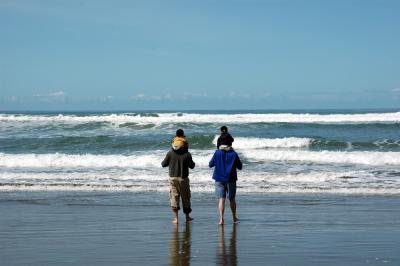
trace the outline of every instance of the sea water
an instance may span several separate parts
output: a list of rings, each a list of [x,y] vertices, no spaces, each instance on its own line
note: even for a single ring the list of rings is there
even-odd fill
[[[0,190],[7,191],[31,190],[48,191],[101,191],[168,192],[168,170],[161,167],[161,162],[171,147],[171,142],[178,127],[185,131],[196,168],[190,172],[191,188],[193,192],[213,192],[212,171],[207,165],[215,149],[220,126],[226,125],[234,138],[233,147],[239,155],[244,165],[243,170],[239,172],[238,190],[242,193],[283,193],[371,195],[400,195],[400,112],[396,110],[381,110],[347,111],[335,110],[301,111],[201,111],[179,112],[174,111],[112,112],[4,112],[0,113]]]

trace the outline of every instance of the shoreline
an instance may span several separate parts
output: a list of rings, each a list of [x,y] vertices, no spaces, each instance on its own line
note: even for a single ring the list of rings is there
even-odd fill
[[[135,189],[133,185],[120,186],[119,188],[111,185],[88,185],[84,184],[76,185],[71,185],[71,189],[65,189],[65,185],[58,187],[58,185],[43,185],[37,184],[33,185],[19,184],[6,185],[0,184],[0,193],[64,193],[95,193],[122,194],[126,193],[139,194],[150,194],[154,193],[167,196],[169,189],[167,185],[163,188],[153,189],[155,190],[139,188]],[[368,192],[359,192],[355,190],[344,188],[340,190],[323,190],[319,189],[301,190],[274,190],[268,191],[256,190],[248,191],[250,190],[241,191],[240,185],[238,185],[238,192],[240,195],[247,196],[267,197],[272,196],[286,196],[321,197],[391,197],[396,197],[400,198],[400,191],[397,189],[379,191],[379,189],[372,189]],[[199,190],[191,187],[192,194],[214,194],[214,188],[212,184],[206,189],[203,188]]]

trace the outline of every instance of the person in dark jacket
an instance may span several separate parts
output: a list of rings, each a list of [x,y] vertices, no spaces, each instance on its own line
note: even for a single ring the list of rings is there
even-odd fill
[[[231,149],[232,145],[233,141],[234,143],[234,138],[228,133],[228,129],[226,126],[222,126],[220,129],[221,131],[221,135],[218,137],[217,142],[217,149],[222,149],[227,150]]]
[[[161,163],[162,167],[169,167],[170,201],[171,206],[174,216],[173,223],[177,224],[179,220],[178,219],[178,215],[180,199],[182,200],[183,210],[186,216],[186,222],[193,220],[189,215],[192,212],[190,199],[191,195],[190,191],[189,174],[189,168],[192,169],[195,167],[195,163],[193,162],[191,154],[188,152],[187,148],[183,147],[177,150],[171,149],[167,154],[165,158]]]
[[[213,178],[215,181],[215,188],[216,194],[219,199],[218,208],[219,206],[219,213],[220,217],[219,224],[222,225],[224,224],[224,219],[225,201],[227,194],[230,201],[230,207],[232,212],[233,222],[235,223],[239,221],[236,212],[236,199],[235,201],[236,193],[237,169],[242,170],[242,163],[237,153],[233,149],[227,150],[220,150],[216,150],[212,158],[209,163],[210,168],[214,167]]]

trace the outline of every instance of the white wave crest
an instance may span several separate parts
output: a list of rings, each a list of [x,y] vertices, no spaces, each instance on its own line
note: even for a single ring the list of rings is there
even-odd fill
[[[303,148],[307,147],[311,144],[312,140],[311,138],[299,138],[295,137],[279,138],[263,138],[247,137],[249,138],[241,137],[235,137],[235,139],[232,146],[236,149],[250,149],[273,148]],[[219,136],[218,135],[213,139],[213,144],[217,145],[217,140]]]
[[[7,121],[34,122],[46,122],[51,123],[55,122],[72,123],[107,122],[119,124],[124,123],[152,124],[179,123],[189,122],[194,123],[206,123],[215,122],[228,124],[237,123],[273,123],[277,122],[290,123],[367,123],[378,122],[395,123],[400,122],[400,112],[394,112],[390,113],[376,113],[354,114],[310,114],[306,113],[302,114],[285,113],[273,114],[206,114],[184,113],[158,113],[153,116],[143,116],[132,114],[119,114],[87,115],[82,116],[74,115],[33,115],[11,114],[0,114],[0,121],[7,122]]]
[[[254,161],[290,161],[307,162],[337,164],[350,164],[373,165],[400,165],[400,152],[380,152],[358,151],[351,152],[331,151],[315,151],[293,150],[288,151],[282,150],[256,150],[258,151],[244,149],[239,152],[247,158]]]
[[[78,168],[82,167],[89,168],[123,167],[152,167],[159,166],[163,158],[161,155],[133,155],[129,156],[117,155],[95,155],[91,154],[79,155],[57,154],[0,154],[0,167],[27,168]]]
[[[165,158],[167,151],[156,151],[149,154],[123,155],[102,155],[86,154],[82,155],[58,154],[8,154],[0,153],[0,167],[15,168],[95,168],[160,168],[162,160]],[[212,151],[193,151],[194,160],[197,166],[207,166],[212,155]]]
[[[123,155],[98,155],[90,154],[80,155],[58,154],[8,154],[0,153],[0,167],[9,168],[44,168],[48,169],[67,168],[160,168],[166,152],[159,151],[151,154]],[[250,161],[262,162],[269,161],[286,161],[309,162],[327,164],[350,164],[371,165],[375,166],[382,165],[400,165],[400,152],[377,152],[361,151],[357,152],[321,151],[291,150],[277,150],[271,149],[267,150],[255,149],[237,149],[239,155]],[[197,168],[207,168],[210,160],[214,151],[193,150],[192,155]]]

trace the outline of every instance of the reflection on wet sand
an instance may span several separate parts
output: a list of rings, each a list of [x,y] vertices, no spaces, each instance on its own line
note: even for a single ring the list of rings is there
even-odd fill
[[[219,241],[218,252],[216,256],[216,265],[237,265],[237,257],[236,240],[236,236],[237,224],[233,224],[228,249],[225,244],[224,226],[220,226],[219,229]]]
[[[190,265],[191,249],[191,240],[190,223],[186,224],[186,225],[181,237],[179,235],[179,227],[178,225],[174,225],[174,226],[170,243],[170,265]]]

